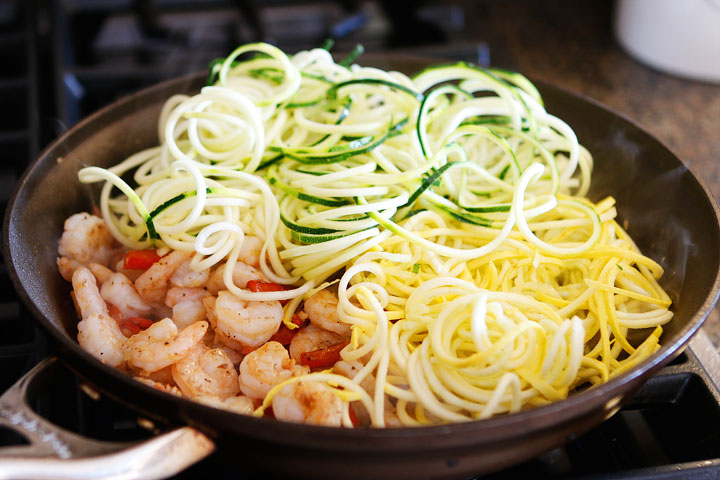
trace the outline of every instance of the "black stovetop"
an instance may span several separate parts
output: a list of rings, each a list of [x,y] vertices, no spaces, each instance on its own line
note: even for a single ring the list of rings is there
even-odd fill
[[[0,163],[0,204],[6,205],[13,185],[39,148],[83,117],[117,97],[169,77],[201,69],[213,58],[224,55],[236,44],[260,38],[273,41],[282,48],[296,49],[316,46],[325,36],[335,35],[339,49],[350,50],[358,41],[375,50],[394,48],[485,63],[489,61],[487,46],[463,42],[463,9],[447,2],[436,5],[408,2],[413,7],[405,22],[396,23],[397,12],[376,2],[333,1],[321,2],[285,1],[260,2],[156,0],[153,4],[131,0],[33,0],[0,2],[0,111],[13,112],[13,116],[0,115],[0,147],[4,161]],[[586,434],[570,440],[566,446],[487,478],[624,478],[643,479],[720,478],[720,357],[702,332],[687,351],[653,378],[619,413]],[[92,399],[79,384],[79,380],[70,372],[62,369],[55,382],[31,401],[38,412],[59,425],[92,438],[123,441],[147,438],[150,434],[138,425],[136,413],[106,398]],[[52,350],[16,296],[4,265],[0,263],[0,394]],[[195,478],[199,475],[236,479],[239,467],[220,450],[177,478]],[[409,36],[407,30],[422,26],[433,45],[418,47],[420,39]],[[0,448],[23,440],[18,435],[0,427]]]

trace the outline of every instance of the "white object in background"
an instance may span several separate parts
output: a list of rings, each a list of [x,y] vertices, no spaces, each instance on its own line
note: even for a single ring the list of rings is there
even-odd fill
[[[619,0],[616,6],[615,19],[615,33],[621,45],[632,55],[640,61],[660,70],[693,79],[715,82],[720,82],[720,0]]]

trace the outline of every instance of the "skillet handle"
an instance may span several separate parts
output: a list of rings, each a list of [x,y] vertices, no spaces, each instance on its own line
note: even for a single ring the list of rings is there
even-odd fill
[[[215,448],[213,441],[192,427],[182,427],[139,443],[104,442],[84,437],[55,425],[34,412],[27,402],[27,393],[33,382],[53,373],[59,366],[57,357],[44,360],[19,380],[0,399],[0,427],[8,428],[25,437],[29,444],[9,447],[0,447],[0,479],[104,479],[108,478],[137,479],[161,479],[174,475],[209,455]]]

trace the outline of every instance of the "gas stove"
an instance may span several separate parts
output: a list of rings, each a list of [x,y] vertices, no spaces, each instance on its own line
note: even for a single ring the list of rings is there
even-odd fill
[[[213,0],[202,2],[174,0],[139,1],[43,0],[24,2],[19,0],[0,2],[0,61],[5,66],[0,75],[0,108],[13,113],[12,121],[0,119],[0,147],[5,159],[0,168],[0,203],[6,205],[13,185],[40,147],[88,114],[124,94],[186,72],[202,70],[212,58],[223,56],[239,43],[261,39],[272,41],[282,48],[293,50],[319,45],[324,37],[335,36],[339,50],[350,50],[355,43],[362,43],[370,50],[388,50],[489,63],[489,53],[486,45],[464,41],[462,33],[468,22],[459,6],[447,4],[411,8],[407,24],[426,27],[428,45],[418,46],[420,39],[407,36],[408,25],[398,25],[396,12],[378,2],[310,2],[294,1],[250,2]],[[585,434],[569,440],[565,446],[486,478],[601,478],[664,479],[720,478],[720,355],[701,330],[684,353],[648,381],[617,415]],[[61,364],[49,380],[33,393],[29,403],[39,414],[67,429],[93,439],[108,441],[135,441],[149,438],[148,422],[129,409],[95,393]],[[0,392],[6,391],[25,373],[54,351],[16,296],[4,265],[0,265]],[[237,479],[239,470],[232,457],[220,450],[175,478],[195,478],[200,475]],[[25,443],[23,437],[0,426],[0,450]]]

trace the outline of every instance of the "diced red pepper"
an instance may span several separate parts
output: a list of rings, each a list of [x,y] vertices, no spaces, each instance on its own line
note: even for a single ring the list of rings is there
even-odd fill
[[[124,257],[123,264],[123,268],[127,270],[146,270],[161,258],[154,249],[148,249],[146,250],[136,250],[127,252]]]
[[[247,283],[247,288],[254,292],[267,292],[284,291],[285,287],[279,284],[271,282],[260,281],[254,280],[249,280]]]
[[[256,292],[271,292],[284,291],[288,289],[284,286],[276,283],[271,282],[259,281],[255,280],[251,280],[247,282],[247,287],[249,291]],[[284,305],[290,300],[280,300],[280,304]]]
[[[118,324],[122,324],[123,320],[124,320],[123,315],[119,308],[112,303],[108,302],[106,302],[109,314]]]
[[[149,327],[153,324],[152,320],[144,318],[138,317],[129,317],[122,322],[121,328],[125,329],[129,331],[134,335],[145,329]]]
[[[302,319],[300,317],[296,312],[292,317],[291,322],[299,327],[302,327],[306,326],[308,322],[308,318]]]
[[[340,353],[343,348],[349,344],[349,341],[344,341],[324,348],[308,352],[301,353],[299,364],[310,366],[312,368],[326,368],[333,365],[340,360]]]
[[[280,328],[270,339],[270,341],[275,341],[285,346],[289,345],[294,337],[297,333],[299,329],[291,330],[283,324]]]

